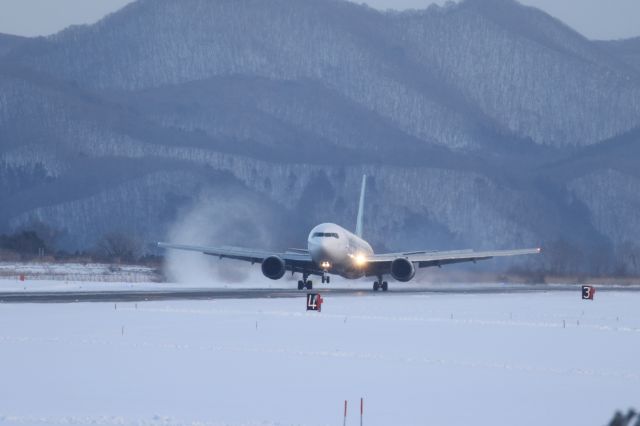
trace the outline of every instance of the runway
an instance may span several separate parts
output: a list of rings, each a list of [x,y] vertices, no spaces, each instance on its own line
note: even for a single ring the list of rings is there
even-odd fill
[[[452,284],[445,287],[431,286],[417,286],[413,288],[392,288],[387,292],[375,292],[365,289],[353,289],[325,288],[301,291],[294,289],[225,289],[194,288],[163,290],[64,291],[24,291],[0,292],[0,303],[65,303],[108,302],[131,302],[185,300],[251,299],[262,299],[295,298],[305,297],[307,293],[319,293],[326,297],[342,297],[347,296],[370,297],[392,297],[396,295],[478,294],[495,294],[549,292],[576,292],[576,297],[580,297],[580,285],[548,285],[544,284],[528,285],[507,285],[503,286],[495,285],[490,286],[479,284],[475,286],[466,285],[458,287]],[[640,292],[640,286],[596,286],[598,291]]]

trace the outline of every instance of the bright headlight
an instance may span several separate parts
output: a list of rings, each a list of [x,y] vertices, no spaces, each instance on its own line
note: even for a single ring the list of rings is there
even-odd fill
[[[365,265],[367,262],[367,261],[366,257],[362,254],[355,254],[357,255],[353,256],[353,260],[356,265],[360,267]]]

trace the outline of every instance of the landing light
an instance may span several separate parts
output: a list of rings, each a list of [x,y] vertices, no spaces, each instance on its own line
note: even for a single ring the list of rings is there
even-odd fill
[[[327,270],[331,268],[331,266],[330,262],[326,261],[322,261],[320,265],[322,269]]]
[[[367,261],[366,257],[362,254],[358,254],[354,256],[353,257],[354,263],[358,266],[364,266],[367,262]]]

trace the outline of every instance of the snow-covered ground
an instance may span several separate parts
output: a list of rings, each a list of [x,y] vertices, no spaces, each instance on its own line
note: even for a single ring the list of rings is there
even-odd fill
[[[359,297],[327,297],[321,314],[304,312],[304,299],[191,301],[171,302],[30,305],[0,304],[0,424],[217,425],[341,425],[344,399],[350,402],[349,426],[359,424],[355,409],[360,397],[365,397],[365,425],[604,425],[617,409],[640,406],[640,293],[602,292],[591,302],[581,301],[578,291],[522,294],[392,295],[378,294]]]
[[[129,290],[136,291],[171,290],[180,289],[197,288],[174,283],[140,282],[123,282],[70,280],[72,281],[53,279],[54,280],[38,279],[33,280],[29,279],[22,281],[15,279],[0,279],[0,292],[49,292],[80,291],[125,291]]]

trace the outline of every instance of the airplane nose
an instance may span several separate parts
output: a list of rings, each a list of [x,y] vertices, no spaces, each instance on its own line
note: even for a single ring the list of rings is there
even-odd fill
[[[337,254],[336,249],[331,243],[327,241],[322,241],[324,242],[312,244],[310,248],[311,254],[313,259],[318,262],[323,262],[327,261],[331,263],[335,263]]]
[[[314,244],[311,248],[311,253],[314,258],[315,259],[319,259],[327,257],[328,253],[327,249],[324,245],[320,244]]]

